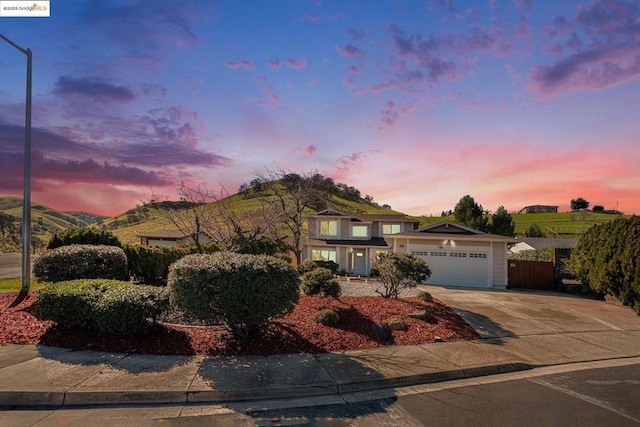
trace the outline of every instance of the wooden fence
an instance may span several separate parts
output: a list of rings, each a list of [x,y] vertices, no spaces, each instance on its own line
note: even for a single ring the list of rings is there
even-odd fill
[[[509,288],[519,288],[539,290],[556,290],[555,283],[555,279],[554,266],[553,262],[530,261],[518,260],[508,260],[508,274]]]

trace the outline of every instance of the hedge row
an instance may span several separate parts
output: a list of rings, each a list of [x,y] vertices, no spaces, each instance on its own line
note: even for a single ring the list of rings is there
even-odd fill
[[[33,273],[36,278],[43,282],[57,282],[78,279],[104,279],[129,280],[128,264],[125,252],[120,247],[101,245],[71,245],[49,250],[36,258],[34,262]]]

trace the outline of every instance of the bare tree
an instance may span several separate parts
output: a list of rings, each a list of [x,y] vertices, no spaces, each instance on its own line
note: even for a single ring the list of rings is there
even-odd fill
[[[280,213],[272,209],[270,205],[258,202],[249,206],[244,203],[243,209],[236,207],[236,201],[220,183],[220,191],[216,193],[203,184],[191,187],[182,182],[178,191],[180,198],[180,202],[158,201],[158,196],[153,195],[153,205],[161,216],[191,239],[199,252],[203,251],[202,244],[211,241],[218,245],[220,249],[235,252],[241,252],[253,242],[264,237],[273,237],[272,231],[280,220]]]
[[[306,211],[317,210],[327,206],[327,196],[329,189],[335,185],[330,178],[326,178],[316,172],[311,172],[299,174],[281,169],[267,170],[261,174],[257,174],[262,190],[265,194],[264,201],[270,204],[272,208],[280,213],[281,227],[289,237],[289,248],[294,252],[297,262],[301,262],[303,229]]]

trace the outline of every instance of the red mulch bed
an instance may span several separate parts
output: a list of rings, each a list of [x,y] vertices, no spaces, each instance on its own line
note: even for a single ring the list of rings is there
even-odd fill
[[[224,326],[203,327],[160,325],[152,332],[144,336],[123,337],[107,333],[77,329],[63,329],[56,326],[55,322],[39,319],[30,307],[35,295],[32,291],[17,307],[10,307],[18,293],[0,293],[0,345],[15,344],[40,344],[82,350],[168,355],[251,355],[330,352],[376,348],[391,345],[414,345],[434,342],[436,337],[444,341],[470,340],[480,338],[478,334],[450,308],[437,300],[432,303],[423,302],[414,298],[390,299],[370,296],[333,298],[301,295],[300,300],[293,313],[273,322],[273,326],[263,338],[246,343],[235,340]],[[389,341],[384,341],[372,333],[372,324],[377,323],[387,323],[394,318],[402,320],[407,326],[406,331],[392,331]],[[340,316],[340,323],[334,327],[324,326],[314,322],[313,313],[324,307],[334,309]],[[433,324],[407,317],[408,313],[429,308],[438,322]]]

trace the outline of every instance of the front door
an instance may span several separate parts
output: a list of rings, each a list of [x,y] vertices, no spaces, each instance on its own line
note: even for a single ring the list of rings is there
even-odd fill
[[[353,274],[362,275],[366,274],[366,249],[354,249],[352,255],[352,270]]]

